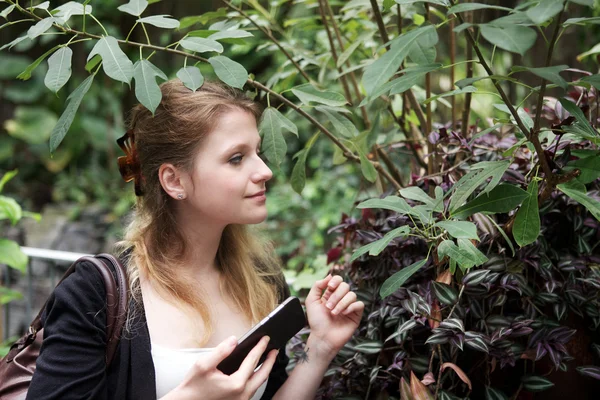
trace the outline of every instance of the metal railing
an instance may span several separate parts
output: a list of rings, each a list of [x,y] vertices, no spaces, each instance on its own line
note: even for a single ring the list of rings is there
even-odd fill
[[[27,324],[34,318],[33,301],[34,296],[33,289],[33,273],[31,263],[33,259],[43,260],[52,262],[49,268],[50,280],[52,289],[56,284],[56,270],[59,265],[68,265],[80,258],[90,254],[54,250],[26,247],[22,246],[21,249],[29,258],[26,271],[26,284],[25,305],[25,312]],[[2,340],[5,341],[10,338],[11,318],[11,303],[8,303],[3,306],[3,336]],[[7,288],[11,286],[11,274],[7,266],[4,275],[4,284]]]

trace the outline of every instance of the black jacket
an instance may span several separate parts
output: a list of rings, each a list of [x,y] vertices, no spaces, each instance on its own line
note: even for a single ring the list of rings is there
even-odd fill
[[[93,265],[82,262],[74,273],[64,280],[54,291],[42,316],[44,324],[44,338],[40,353],[36,363],[36,369],[26,399],[40,400],[47,399],[140,399],[147,400],[156,399],[156,391],[154,369],[151,353],[150,339],[143,310],[136,312],[136,318],[129,329],[125,329],[114,358],[108,370],[105,365],[106,329],[106,298],[103,280]],[[286,367],[289,360],[283,347],[270,374],[266,389],[261,399],[271,399],[287,378]],[[289,296],[289,287],[280,289],[280,302]],[[133,300],[130,304],[130,311],[134,306]]]

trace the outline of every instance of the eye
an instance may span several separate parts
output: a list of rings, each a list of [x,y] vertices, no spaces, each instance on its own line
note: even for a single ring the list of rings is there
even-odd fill
[[[241,154],[230,159],[228,162],[233,165],[239,165],[241,162],[243,158],[243,157]]]

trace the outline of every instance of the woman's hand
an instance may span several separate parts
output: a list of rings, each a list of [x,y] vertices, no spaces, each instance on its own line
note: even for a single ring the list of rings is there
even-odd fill
[[[315,282],[308,295],[305,302],[308,322],[314,340],[318,340],[320,345],[324,345],[333,356],[346,344],[359,325],[364,309],[364,303],[357,300],[356,294],[349,290],[349,285],[339,276],[328,276],[322,280]]]
[[[215,350],[205,357],[200,357],[184,380],[179,386],[162,398],[162,400],[186,400],[190,399],[215,400],[247,400],[251,398],[262,384],[267,380],[275,361],[278,351],[274,349],[270,352],[258,371],[254,371],[262,354],[266,350],[269,338],[265,335],[246,357],[238,370],[231,375],[226,375],[217,369],[217,365],[229,355],[238,344],[234,336],[220,343]]]

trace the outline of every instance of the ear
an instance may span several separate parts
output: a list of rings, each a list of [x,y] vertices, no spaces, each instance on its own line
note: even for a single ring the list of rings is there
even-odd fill
[[[189,187],[186,180],[189,180],[188,174],[180,168],[176,167],[168,162],[160,166],[158,173],[160,184],[168,195],[175,199],[178,199],[178,195],[182,195],[187,198],[186,187]]]

